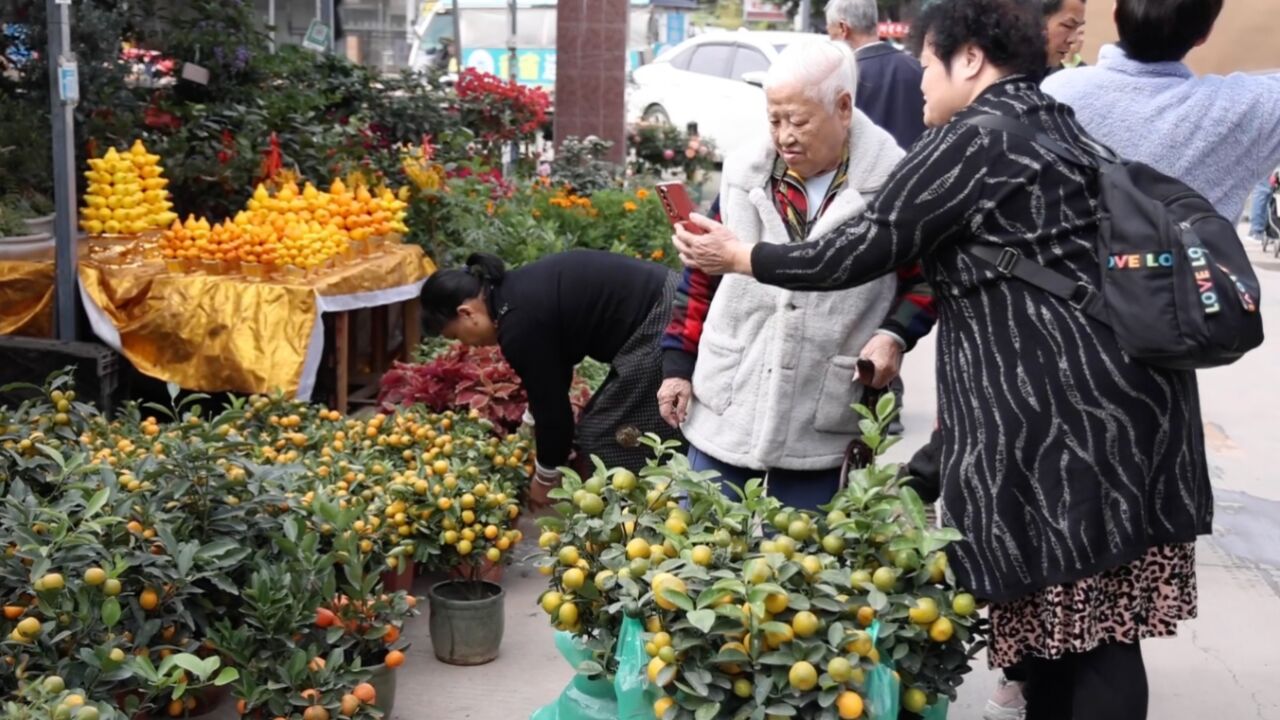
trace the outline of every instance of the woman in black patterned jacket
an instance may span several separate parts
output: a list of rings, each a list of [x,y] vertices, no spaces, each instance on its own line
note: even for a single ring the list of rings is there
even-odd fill
[[[966,536],[949,554],[960,581],[991,602],[991,663],[1001,667],[1026,660],[1029,718],[1133,719],[1146,716],[1147,687],[1139,640],[1176,633],[1176,623],[1196,615],[1194,539],[1211,531],[1212,508],[1195,374],[1146,366],[1125,356],[1108,328],[1052,295],[999,274],[994,266],[962,250],[968,243],[1008,249],[1096,288],[1101,277],[1094,246],[1099,227],[1099,193],[1094,171],[1064,162],[1029,141],[965,122],[981,114],[1017,118],[1081,153],[1092,143],[1068,108],[1038,90],[1044,44],[1036,0],[948,0],[928,5],[914,27],[924,67],[925,121],[932,129],[919,140],[866,213],[818,242],[745,247],[718,223],[696,219],[707,235],[678,230],[676,240],[686,263],[712,273],[748,273],[762,282],[805,291],[857,286],[920,259],[939,305],[938,373],[941,433],[940,475],[944,520]]]

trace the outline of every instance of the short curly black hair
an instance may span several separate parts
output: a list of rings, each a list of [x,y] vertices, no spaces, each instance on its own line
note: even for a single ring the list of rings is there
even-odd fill
[[[990,62],[1012,74],[1022,74],[1038,80],[1046,73],[1046,42],[1041,0],[932,0],[922,10],[911,30],[911,47],[918,56],[926,44],[934,55],[948,64],[965,45],[972,44],[981,49]]]

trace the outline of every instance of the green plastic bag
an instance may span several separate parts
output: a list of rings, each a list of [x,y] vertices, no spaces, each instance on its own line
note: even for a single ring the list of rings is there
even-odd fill
[[[866,687],[866,709],[869,720],[897,720],[901,714],[900,699],[902,693],[899,680],[894,676],[893,662],[885,660],[876,666],[868,673]],[[946,720],[950,702],[944,697],[925,709],[921,715],[922,720]],[[877,642],[880,624],[877,620],[867,630],[873,642]]]
[[[625,616],[617,644],[616,653],[618,668],[614,683],[616,695],[619,720],[651,720],[653,716],[653,705],[658,698],[656,691],[647,683],[646,670],[649,659],[645,650],[644,627],[639,619]]]
[[[881,662],[867,673],[865,702],[867,715],[870,720],[898,720],[900,709],[900,693],[899,681],[894,677],[891,663]],[[874,644],[878,641],[879,621],[875,621],[867,630]]]
[[[619,717],[614,685],[603,678],[591,679],[579,672],[556,700],[532,713],[531,720],[613,720]],[[571,633],[558,631],[555,635],[555,644],[562,655],[575,670],[583,661],[591,659],[592,653],[576,641]]]

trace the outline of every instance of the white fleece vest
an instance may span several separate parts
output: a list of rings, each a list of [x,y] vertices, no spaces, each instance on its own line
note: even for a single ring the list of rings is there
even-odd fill
[[[885,319],[893,303],[898,280],[892,274],[853,289],[834,292],[795,292],[765,285],[743,275],[725,276],[714,296],[702,334],[693,377],[693,398],[683,433],[696,448],[725,463],[753,469],[821,470],[841,466],[846,446],[856,433],[859,417],[849,407],[861,398],[861,387],[854,382],[856,357]],[[789,243],[786,227],[771,198],[770,178],[777,153],[766,135],[760,142],[726,159],[720,196],[722,221],[745,243]],[[818,239],[861,214],[904,154],[890,135],[855,109],[851,130],[848,181],[810,231],[809,239]]]

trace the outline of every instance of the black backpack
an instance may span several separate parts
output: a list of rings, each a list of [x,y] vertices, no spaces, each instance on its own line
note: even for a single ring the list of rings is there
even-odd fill
[[[1123,350],[1132,358],[1160,367],[1191,370],[1230,364],[1263,342],[1259,284],[1233,223],[1218,213],[1207,199],[1181,182],[1140,163],[1123,161],[1096,143],[1092,157],[1082,157],[1049,136],[1017,120],[997,115],[983,115],[965,119],[971,124],[1022,137],[1075,165],[1097,169],[1100,184],[1102,215],[1097,250],[1101,273],[1101,288],[1095,288],[1048,269],[1011,249],[974,244],[964,247],[965,251],[994,265],[1002,275],[1018,278],[1058,297],[1110,327]]]

